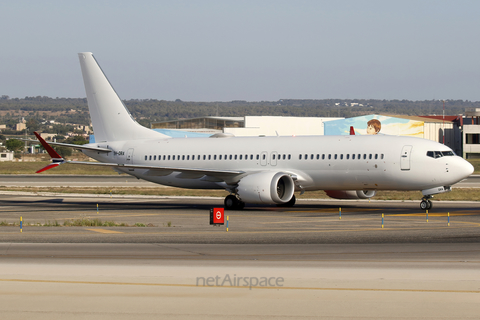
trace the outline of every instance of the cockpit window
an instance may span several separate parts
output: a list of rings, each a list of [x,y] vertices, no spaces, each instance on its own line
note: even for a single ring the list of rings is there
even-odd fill
[[[444,156],[454,156],[455,154],[451,151],[427,151],[427,156],[429,157],[436,158],[434,159],[440,158]]]

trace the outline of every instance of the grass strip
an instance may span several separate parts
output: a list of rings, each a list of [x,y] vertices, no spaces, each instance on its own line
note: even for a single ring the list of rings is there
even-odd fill
[[[158,187],[146,188],[136,187],[116,188],[112,189],[108,188],[82,187],[56,187],[52,188],[26,187],[0,187],[0,191],[10,191],[40,193],[44,192],[55,193],[71,193],[88,194],[123,195],[143,195],[166,196],[179,196],[224,197],[228,195],[228,191],[220,190],[184,189],[180,188],[166,187]],[[459,188],[451,190],[451,192],[435,195],[433,200],[442,201],[477,201],[480,197],[480,188]],[[422,195],[420,191],[378,191],[376,195],[373,199],[378,200],[416,200],[420,201]],[[296,194],[297,199],[330,199],[323,191],[307,191],[302,195]]]

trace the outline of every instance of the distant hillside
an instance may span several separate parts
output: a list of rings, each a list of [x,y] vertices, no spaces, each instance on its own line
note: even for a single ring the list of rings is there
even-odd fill
[[[135,118],[144,125],[149,126],[150,122],[186,118],[206,116],[239,116],[252,115],[277,116],[350,117],[360,115],[378,113],[416,115],[442,115],[442,100],[419,101],[399,100],[330,99],[316,100],[284,99],[277,101],[248,102],[244,101],[218,102],[198,102],[170,101],[150,99],[133,99],[124,101],[125,104]],[[86,98],[65,98],[35,97],[16,98],[12,99],[5,95],[0,98],[0,124],[14,124],[21,116],[28,120],[33,119],[37,122],[48,120],[54,120],[61,123],[72,123],[86,125],[90,123]],[[480,102],[475,102],[459,100],[447,100],[445,106],[445,115],[463,114],[466,108],[480,108]]]

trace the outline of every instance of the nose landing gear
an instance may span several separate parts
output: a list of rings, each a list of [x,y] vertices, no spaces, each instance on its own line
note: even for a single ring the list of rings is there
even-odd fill
[[[425,195],[422,199],[420,206],[421,210],[430,210],[432,207],[432,201],[430,199],[434,197],[431,195]]]

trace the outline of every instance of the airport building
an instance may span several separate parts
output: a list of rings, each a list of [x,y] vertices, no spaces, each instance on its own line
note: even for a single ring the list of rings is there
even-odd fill
[[[376,130],[369,133],[409,136],[427,139],[442,143],[450,147],[458,154],[462,155],[462,141],[467,141],[464,136],[462,140],[461,122],[462,116],[446,116],[444,120],[442,116],[427,116],[423,117],[415,116],[381,115],[374,114],[349,118],[313,117],[250,116],[240,117],[202,117],[152,123],[152,129],[173,137],[193,137],[208,136],[220,133],[232,134],[236,136],[265,136],[314,135],[349,135],[351,126],[357,135],[364,135],[368,133],[369,121],[376,123]],[[480,125],[478,125],[478,136],[468,136],[469,141],[477,141],[480,134]],[[480,144],[478,144],[478,152],[480,152]],[[471,150],[477,150],[474,145]],[[480,123],[477,117],[476,123]]]
[[[474,158],[480,158],[480,109],[478,108],[466,110],[465,117],[463,120],[463,156],[465,159]]]
[[[324,122],[343,119],[345,118],[295,117],[267,116],[246,116],[244,117],[205,117],[167,121],[152,123],[151,128],[155,130],[171,136],[182,136],[186,135],[190,137],[195,136],[188,133],[196,133],[204,135],[210,135],[220,133],[232,134],[236,136],[267,136],[310,135],[324,135]],[[180,131],[183,133],[177,133],[174,131]]]

